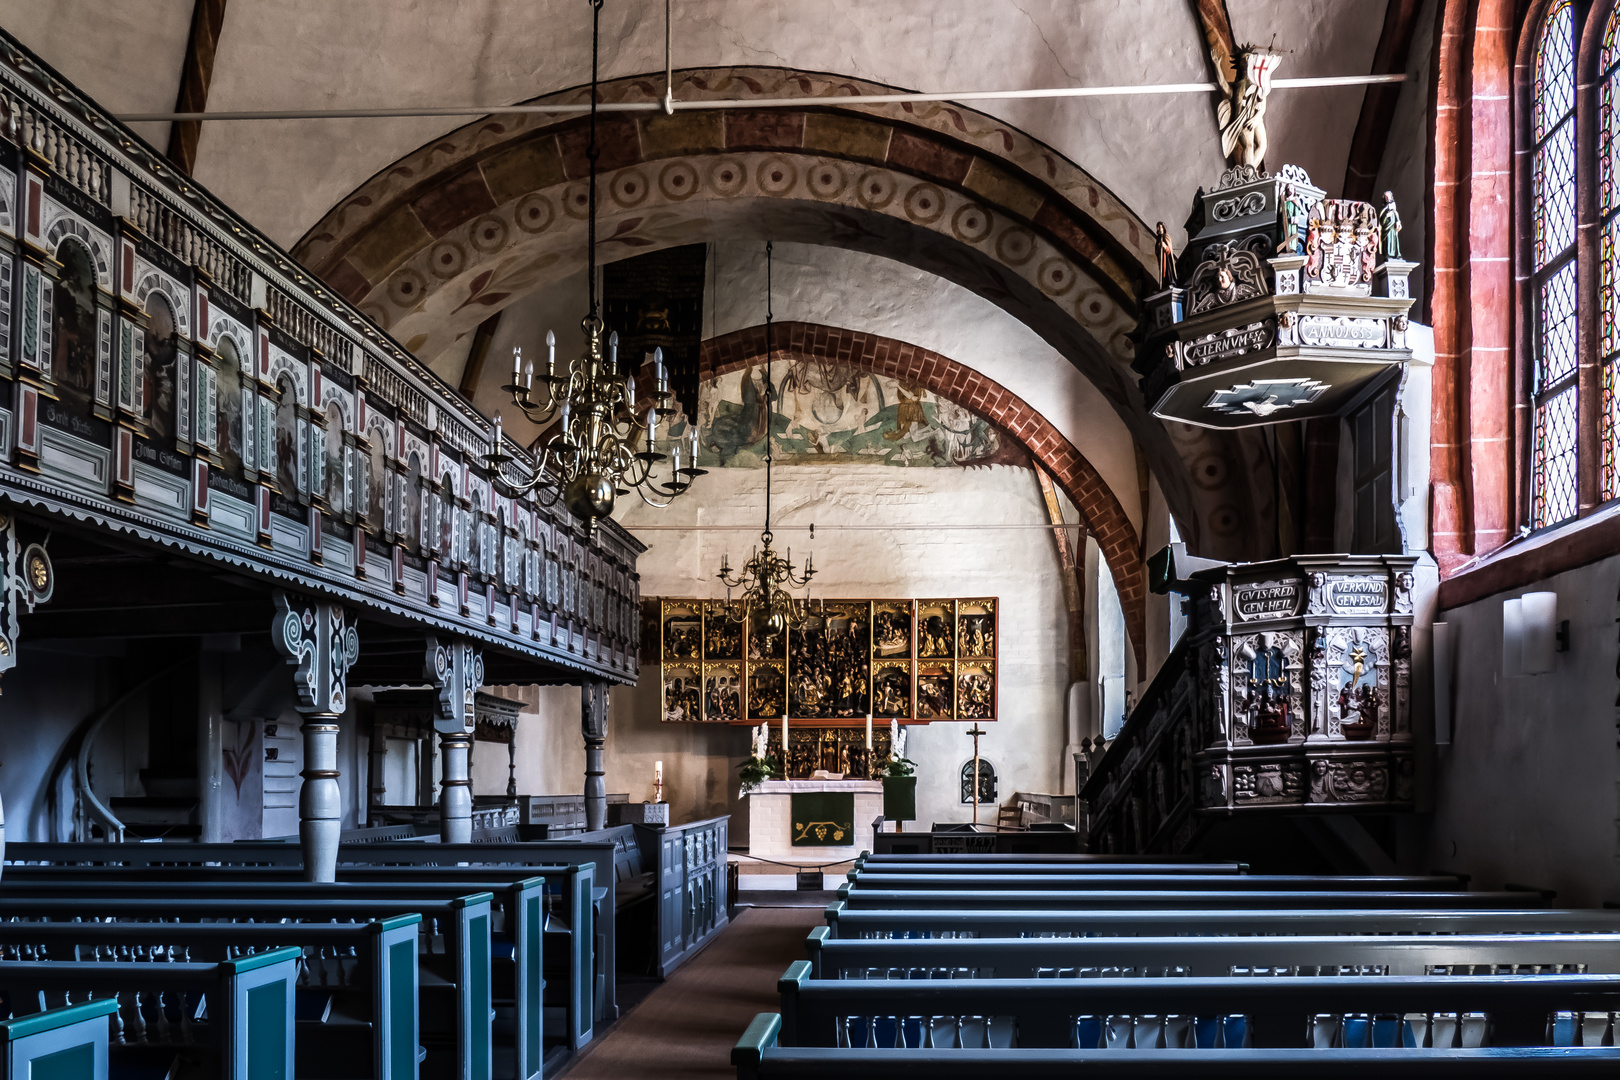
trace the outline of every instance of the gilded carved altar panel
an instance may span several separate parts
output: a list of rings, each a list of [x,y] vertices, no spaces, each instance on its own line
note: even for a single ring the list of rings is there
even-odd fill
[[[786,708],[791,721],[860,726],[868,714],[883,721],[993,720],[997,717],[998,598],[816,600],[785,634],[767,635],[753,633],[739,605],[717,600],[666,599],[649,602],[648,628],[657,620],[657,657],[661,678],[661,716],[664,721],[746,723],[780,720]]]

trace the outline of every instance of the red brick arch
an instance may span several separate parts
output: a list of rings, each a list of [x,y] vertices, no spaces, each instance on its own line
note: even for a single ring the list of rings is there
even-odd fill
[[[1113,576],[1139,671],[1146,671],[1145,632],[1146,587],[1139,537],[1112,490],[1082,453],[1029,403],[983,374],[940,353],[882,335],[818,324],[784,321],[773,324],[777,355],[820,358],[920,385],[995,424],[1027,449],[1073,502],[1099,546]],[[699,362],[699,379],[710,379],[762,361],[766,354],[765,327],[760,324],[704,341]]]

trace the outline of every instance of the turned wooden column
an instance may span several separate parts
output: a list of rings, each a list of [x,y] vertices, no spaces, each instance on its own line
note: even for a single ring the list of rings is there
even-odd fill
[[[585,769],[584,796],[587,832],[602,829],[606,824],[606,790],[602,755],[608,728],[608,705],[610,684],[603,680],[587,680],[582,683],[582,732],[585,744]]]
[[[304,756],[300,797],[300,836],[306,881],[334,882],[342,812],[337,763],[337,737],[339,720],[346,707],[346,676],[358,656],[358,634],[340,605],[313,601],[277,590],[273,596],[275,611],[271,627],[273,644],[293,668],[296,708],[304,718],[302,726]]]
[[[476,716],[474,696],[484,677],[481,651],[468,642],[457,640],[442,642],[429,635],[425,660],[425,675],[437,692],[434,705],[434,726],[440,740],[441,762],[440,819],[442,843],[469,843],[471,839],[473,801],[470,776],[470,753]]]

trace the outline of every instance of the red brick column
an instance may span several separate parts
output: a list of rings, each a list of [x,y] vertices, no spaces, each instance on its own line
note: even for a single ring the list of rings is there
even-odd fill
[[[1146,676],[1145,629],[1146,583],[1139,538],[1115,495],[1075,446],[1027,402],[977,371],[936,352],[892,338],[825,325],[783,321],[773,324],[777,356],[821,358],[919,385],[983,417],[1025,447],[1063,489],[1085,519],[1086,528],[1095,537],[1113,575],[1139,670]],[[699,379],[710,379],[762,361],[766,353],[765,327],[761,324],[704,341],[700,358]]]
[[[1514,250],[1512,222],[1515,142],[1513,136],[1514,47],[1517,31],[1514,0],[1443,0],[1435,46],[1435,114],[1432,131],[1433,193],[1430,207],[1433,254],[1431,309],[1436,345],[1431,440],[1432,548],[1444,576],[1502,545],[1513,533],[1517,519],[1514,421],[1518,399],[1514,357]]]

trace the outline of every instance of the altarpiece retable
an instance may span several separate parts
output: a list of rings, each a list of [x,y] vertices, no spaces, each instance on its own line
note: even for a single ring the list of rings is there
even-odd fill
[[[995,720],[997,708],[998,599],[994,598],[928,599],[817,600],[786,635],[752,636],[739,608],[724,601],[665,599],[658,603],[662,719],[666,721],[751,724],[783,718],[826,726],[863,725],[868,714],[880,721]]]

